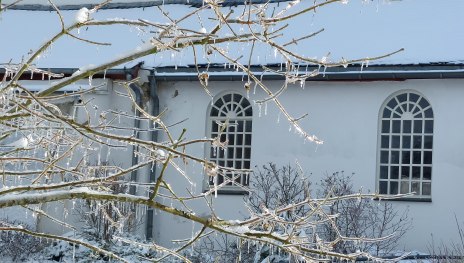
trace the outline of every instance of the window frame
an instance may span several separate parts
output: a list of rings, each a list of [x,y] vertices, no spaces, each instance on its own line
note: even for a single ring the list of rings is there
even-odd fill
[[[378,114],[378,118],[376,172],[376,179],[375,186],[376,192],[381,194],[381,183],[385,181],[386,187],[386,195],[396,195],[390,188],[392,183],[397,183],[397,195],[405,192],[402,188],[402,182],[407,182],[408,192],[412,192],[414,183],[419,185],[419,193],[410,196],[392,200],[418,201],[429,202],[432,200],[433,188],[433,143],[435,118],[432,103],[421,93],[415,90],[400,90],[392,94],[385,99],[381,106]],[[384,113],[385,109],[392,109],[388,104],[394,99],[396,103],[393,110],[401,106],[402,113],[401,117],[393,118],[393,111],[388,117],[384,117]],[[414,131],[415,121],[421,121],[421,132]],[[393,122],[399,120],[399,133],[393,130]],[[427,195],[423,194],[423,186],[428,183],[431,189],[425,189],[431,193]],[[392,162],[392,152],[396,152],[399,159]],[[427,169],[430,179],[424,178],[424,167],[429,169]],[[420,139],[420,147],[414,145],[415,138]],[[413,178],[413,169],[419,172],[419,177]],[[388,122],[388,133],[383,128],[383,124]],[[405,164],[403,158],[409,151],[409,157]],[[420,158],[419,163],[415,163],[414,154]],[[418,96],[416,100],[410,98],[410,94],[414,94]],[[412,114],[407,113],[420,107],[419,111]],[[425,112],[430,109],[431,117],[426,117]],[[428,105],[425,107],[419,104],[424,100]],[[399,171],[396,176],[391,170],[392,168]],[[404,102],[397,98],[406,95]],[[430,142],[430,146],[426,146],[426,138]],[[428,123],[430,130],[426,131],[426,123]],[[406,121],[410,121],[411,126],[405,125]],[[419,113],[422,112],[422,116],[416,117]],[[425,151],[429,159],[425,158]],[[404,116],[405,112],[410,116]],[[403,108],[404,104],[409,104]],[[403,170],[403,166],[408,168]],[[407,174],[408,178],[403,177]],[[429,164],[426,160],[430,160]]]
[[[223,161],[226,167],[230,167],[226,162],[233,162],[233,168],[236,168],[236,162],[241,162],[242,169],[251,169],[251,161],[253,129],[253,106],[249,99],[246,95],[236,91],[225,91],[227,92],[222,92],[213,97],[212,101],[208,105],[206,113],[206,131],[205,133],[207,138],[212,138],[217,137],[212,135],[219,132],[213,131],[213,122],[219,121],[223,122],[224,121],[232,122],[243,121],[243,133],[236,131],[231,134],[234,135],[234,140],[237,140],[237,135],[242,135],[242,144],[236,144],[232,145],[234,158],[229,159],[226,153],[229,148],[224,150],[217,147],[217,155],[220,155],[219,151],[223,151],[224,157],[213,158],[212,153],[213,148],[211,143],[207,143],[205,147],[205,156],[207,160],[219,163],[219,161]],[[241,97],[239,103],[243,98],[247,103],[246,109],[250,108],[251,110],[250,115],[240,116],[236,116],[233,118],[229,118],[226,116],[211,116],[214,104],[221,99],[227,104],[224,98],[229,95],[231,95],[231,101],[234,101],[233,97],[237,95]],[[249,193],[242,186],[231,184],[233,185],[225,185],[216,191],[219,194],[238,194],[240,195]],[[210,178],[205,171],[203,183],[203,192],[214,189],[214,184],[210,184]],[[241,184],[245,180],[245,187],[247,187],[249,183],[249,178],[250,174],[241,174],[240,179]],[[242,150],[241,158],[237,158],[235,148],[241,148]],[[224,134],[226,138],[230,134],[228,129]],[[250,123],[249,129],[247,132],[246,122]],[[246,143],[247,135],[249,135],[249,143]],[[247,162],[249,167],[244,164]],[[225,160],[216,160],[221,158]],[[247,155],[244,151],[248,151]],[[244,114],[248,114],[245,111]]]

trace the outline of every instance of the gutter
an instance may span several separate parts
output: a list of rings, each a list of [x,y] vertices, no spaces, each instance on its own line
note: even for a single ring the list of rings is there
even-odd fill
[[[129,84],[129,88],[134,92],[136,104],[143,109],[143,96],[144,96],[142,88],[134,82]],[[139,139],[140,121],[139,117],[141,113],[135,108],[135,113],[136,117],[134,121],[134,137]],[[138,71],[142,63],[141,63],[132,68],[132,72],[126,72],[126,80],[130,81],[131,80],[138,75]],[[138,151],[138,146],[134,144],[133,149],[132,158],[132,162],[131,166],[135,166],[138,162],[138,155],[133,154]],[[136,182],[138,178],[138,170],[132,170],[130,178],[131,182]],[[131,184],[129,188],[129,194],[134,195],[136,194],[136,186]]]
[[[153,116],[159,116],[159,98],[157,92],[157,85],[156,81],[155,70],[152,70],[148,78],[149,80],[149,96],[151,108],[150,114]],[[147,240],[153,239],[154,217],[154,209],[150,207],[147,211],[146,237]],[[155,126],[155,122],[151,122],[152,130],[151,135],[151,139],[154,143],[158,141],[158,131]],[[156,171],[157,173],[156,165],[154,165],[150,171],[149,178],[149,183],[154,183],[156,180]]]
[[[314,66],[301,65],[298,71],[293,71],[293,73],[301,75],[319,69],[319,75],[306,79],[306,81],[401,81],[409,79],[447,79],[464,78],[464,64],[456,64],[438,63],[436,64],[419,64],[397,65],[372,65],[368,67],[357,65],[351,65],[347,67],[334,67],[325,69]],[[184,67],[176,69],[172,67],[166,67],[162,68],[157,68],[156,80],[161,81],[198,81],[198,73],[194,67]],[[222,65],[217,64],[210,65],[208,70],[205,66],[200,66],[199,71],[208,71],[210,81],[242,81],[248,77],[246,73],[227,68]],[[285,80],[285,76],[270,72],[263,71],[262,66],[250,66],[251,72],[263,80]],[[282,71],[281,65],[267,65],[266,67],[276,71]]]

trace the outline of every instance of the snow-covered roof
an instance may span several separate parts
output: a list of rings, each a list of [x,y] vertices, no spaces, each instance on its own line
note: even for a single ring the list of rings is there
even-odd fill
[[[114,0],[104,5],[101,9],[117,9],[138,8],[142,8],[173,4],[180,4],[192,6],[202,6],[205,0]],[[54,9],[52,5],[48,1],[32,0],[23,0],[19,2],[16,0],[3,0],[4,6],[10,6],[9,9],[16,10],[48,11],[53,11]],[[53,3],[61,10],[77,10],[83,7],[89,8],[102,3],[102,1],[94,0],[75,0],[71,1],[67,0],[54,0]],[[224,6],[235,6],[244,4],[245,1],[241,0],[225,0],[220,4]],[[252,2],[255,4],[271,2],[283,2],[289,0],[253,0]]]
[[[460,18],[464,9],[464,1],[444,0],[424,0],[420,1],[408,0],[398,1],[378,0],[372,1],[352,0],[347,4],[336,3],[319,9],[315,12],[298,17],[291,21],[283,36],[282,43],[324,28],[324,32],[293,47],[294,51],[306,56],[320,59],[330,53],[329,59],[335,61],[342,58],[351,59],[378,56],[404,47],[405,51],[372,63],[389,65],[445,62],[450,63],[464,63],[464,53],[460,51],[464,45],[464,29],[461,25]],[[80,29],[79,37],[101,42],[111,42],[112,46],[96,46],[67,37],[58,41],[38,61],[36,66],[42,68],[76,68],[108,61],[115,57],[132,52],[149,41],[151,34],[134,27],[118,26]],[[60,30],[60,22],[55,12],[40,12],[17,10],[8,10],[1,13],[0,30],[2,37],[0,44],[0,63],[18,62],[54,34]],[[183,66],[194,64],[191,49],[179,52],[168,52],[148,56],[133,62],[116,67],[129,67],[143,59],[146,67]],[[101,20],[113,18],[137,19],[141,18],[153,21],[164,20],[157,7],[101,10],[92,16]],[[280,63],[282,59],[269,47],[259,46],[254,51],[251,63],[255,65]],[[195,7],[184,5],[166,5],[162,7],[176,19]],[[245,54],[243,62],[247,62],[251,44],[232,44],[228,46],[230,54]],[[76,11],[64,11],[62,13],[67,24],[72,23]],[[195,19],[184,22],[193,29],[199,30],[201,25]],[[224,59],[219,56],[210,57],[212,63],[225,63]],[[206,28],[211,29],[215,23],[204,18],[203,22]],[[201,54],[197,61],[203,65],[208,62]],[[300,5],[311,4],[314,1],[302,1]],[[223,8],[237,8],[243,11],[243,6]],[[207,18],[209,9],[202,14]],[[284,4],[273,4],[278,8]]]

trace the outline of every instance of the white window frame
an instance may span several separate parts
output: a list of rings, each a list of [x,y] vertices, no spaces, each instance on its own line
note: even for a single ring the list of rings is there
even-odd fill
[[[413,196],[405,198],[405,200],[430,201],[432,197],[433,139],[434,120],[433,109],[430,102],[425,96],[418,92],[413,90],[402,90],[391,95],[385,100],[380,109],[379,115],[378,134],[376,191],[381,194],[386,194],[390,195],[417,192]]]
[[[214,138],[219,136],[221,144],[225,143],[223,148],[219,146],[209,143],[205,149],[205,155],[207,159],[214,162],[220,166],[241,169],[251,169],[251,151],[253,107],[247,97],[240,93],[236,92],[227,92],[215,96],[207,111],[207,117],[206,134],[208,138]],[[249,185],[249,174],[241,173],[227,173],[226,176],[232,176],[240,181],[230,183],[221,187],[217,192],[221,194],[243,194],[247,193],[243,186]],[[205,191],[214,188],[215,184],[221,184],[224,180],[224,172],[221,169],[216,177],[205,175],[204,186]],[[231,101],[225,100],[230,96]],[[237,116],[242,112],[243,116]],[[237,97],[239,101],[234,101]],[[223,128],[221,133],[221,124]],[[221,106],[218,109],[217,105]]]

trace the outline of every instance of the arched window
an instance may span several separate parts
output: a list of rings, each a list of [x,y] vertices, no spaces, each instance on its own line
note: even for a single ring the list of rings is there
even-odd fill
[[[239,169],[250,169],[252,128],[252,107],[249,101],[244,97],[237,93],[229,93],[215,99],[210,108],[209,117],[208,133],[211,138],[219,138],[221,143],[226,147],[219,147],[216,145],[211,145],[209,153],[209,159],[215,162],[220,166]],[[216,177],[218,178],[209,177],[209,185],[214,185],[216,179],[218,184],[222,184],[226,178],[236,178],[227,183],[225,187],[221,188],[222,191],[233,190],[237,190],[238,184],[247,186],[249,182],[247,174],[227,173]]]
[[[393,95],[387,99],[380,111],[380,127],[378,164],[378,182],[377,189],[380,194],[394,194],[415,192],[417,198],[431,198],[432,168],[433,124],[433,111],[431,105],[424,96],[412,91],[408,91]]]

